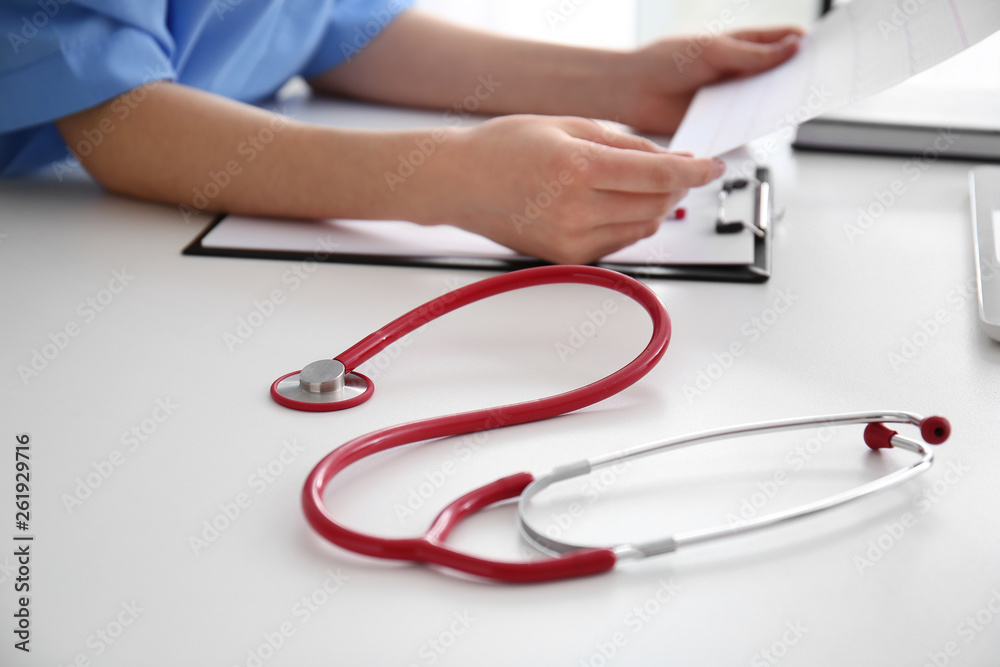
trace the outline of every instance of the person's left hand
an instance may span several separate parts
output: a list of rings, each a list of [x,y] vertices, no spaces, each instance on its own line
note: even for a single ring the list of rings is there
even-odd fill
[[[625,83],[628,90],[621,98],[622,116],[615,119],[644,132],[660,134],[674,134],[695,92],[703,85],[762,72],[785,62],[797,52],[804,31],[797,27],[774,27],[776,28],[740,30],[699,39],[694,36],[664,39],[627,55]]]

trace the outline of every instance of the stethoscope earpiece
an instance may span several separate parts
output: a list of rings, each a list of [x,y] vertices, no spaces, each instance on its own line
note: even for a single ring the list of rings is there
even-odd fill
[[[367,400],[373,392],[373,382],[362,374],[354,372],[347,373],[343,363],[336,359],[323,359],[309,364],[300,371],[290,373],[279,378],[272,384],[270,392],[273,399],[282,406],[303,411],[321,412],[339,410],[355,406]]]

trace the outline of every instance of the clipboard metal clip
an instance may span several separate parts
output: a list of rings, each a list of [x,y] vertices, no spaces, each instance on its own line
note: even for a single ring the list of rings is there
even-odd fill
[[[745,189],[751,182],[746,178],[724,180],[718,194],[718,200],[716,222],[715,227],[716,233],[724,234],[737,233],[744,229],[750,230],[757,238],[765,238],[766,219],[756,214],[755,209],[755,220],[749,224],[743,220],[728,220],[726,216],[726,202],[732,191]],[[762,185],[759,180],[756,185]]]

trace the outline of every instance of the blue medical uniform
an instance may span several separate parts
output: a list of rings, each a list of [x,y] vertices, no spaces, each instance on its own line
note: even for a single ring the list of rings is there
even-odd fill
[[[53,121],[107,100],[152,81],[169,80],[252,104],[269,98],[294,75],[311,76],[350,59],[414,0],[3,0],[0,11],[0,176],[23,174],[70,155]]]

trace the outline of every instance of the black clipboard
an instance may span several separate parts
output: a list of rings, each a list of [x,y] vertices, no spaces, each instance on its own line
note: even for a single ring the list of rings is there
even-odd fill
[[[596,265],[639,278],[651,278],[708,281],[759,283],[767,281],[771,274],[771,259],[773,200],[770,172],[766,167],[757,167],[753,184],[753,220],[746,223],[761,231],[754,236],[754,261],[749,264],[679,264],[653,263],[645,264],[597,263]],[[530,258],[482,258],[472,257],[382,255],[375,253],[328,252],[317,258],[316,253],[297,251],[215,247],[206,246],[201,242],[226,216],[221,213],[182,251],[184,255],[246,258],[296,261],[311,260],[323,262],[499,271],[509,271],[547,264],[546,262]]]

